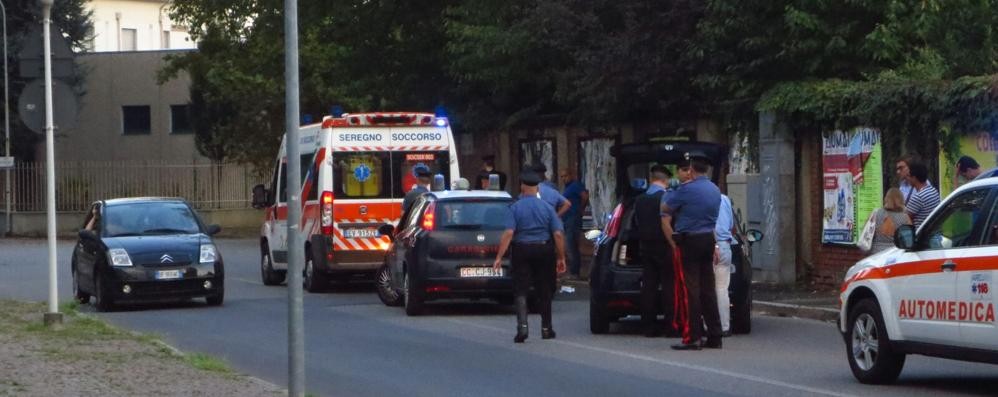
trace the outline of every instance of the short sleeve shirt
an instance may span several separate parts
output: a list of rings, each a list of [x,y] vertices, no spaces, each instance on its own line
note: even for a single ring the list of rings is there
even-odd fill
[[[700,176],[693,180],[683,184],[671,194],[669,194],[666,203],[670,213],[675,219],[674,229],[676,233],[713,233],[715,229],[721,198],[720,190],[706,176]]]
[[[565,198],[571,202],[571,207],[564,215],[564,219],[571,219],[575,217],[580,217],[582,214],[581,201],[582,203],[582,195],[586,190],[584,184],[577,180],[575,180],[567,184],[562,194]]]
[[[515,203],[510,206],[510,213],[506,221],[506,230],[514,230],[513,242],[537,242],[551,240],[554,232],[563,232],[563,224],[552,207],[535,196],[522,195]]]
[[[720,205],[715,228],[715,239],[718,241],[731,241],[733,238],[731,231],[733,224],[733,212],[730,200],[727,196],[721,195]]]
[[[545,202],[551,205],[553,209],[557,209],[564,201],[568,200],[560,193],[556,189],[549,186],[549,182],[545,183],[538,184],[538,194],[540,199]]]
[[[428,192],[427,188],[423,186],[417,186],[406,194],[403,200],[402,209],[403,212],[407,211],[415,202],[421,194]]]
[[[906,212],[912,214],[912,224],[916,231],[931,213],[940,203],[940,194],[935,188],[928,184],[921,190],[913,191],[906,205]]]

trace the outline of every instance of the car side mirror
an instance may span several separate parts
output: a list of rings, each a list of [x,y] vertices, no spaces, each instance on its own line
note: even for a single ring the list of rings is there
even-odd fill
[[[208,225],[206,228],[206,234],[211,235],[215,235],[222,231],[221,225],[213,224],[212,225]]]
[[[256,209],[261,209],[266,207],[270,205],[270,199],[269,201],[270,192],[262,184],[258,184],[252,188],[252,207]]]
[[[84,229],[80,229],[80,230],[78,234],[80,239],[86,240],[89,239],[97,240],[98,238],[97,234],[92,230]]]
[[[394,225],[388,224],[384,224],[377,228],[378,233],[382,236],[387,236],[392,240],[394,240],[394,233],[395,229]]]
[[[764,238],[764,233],[756,229],[750,229],[747,233],[746,239],[750,244],[753,243],[760,241]]]
[[[584,235],[585,239],[591,241],[595,241],[601,238],[603,234],[602,231],[598,230],[589,230],[591,231],[587,231]]]
[[[915,228],[911,225],[901,225],[895,230],[894,241],[896,247],[905,250],[909,250],[913,248],[915,239]]]

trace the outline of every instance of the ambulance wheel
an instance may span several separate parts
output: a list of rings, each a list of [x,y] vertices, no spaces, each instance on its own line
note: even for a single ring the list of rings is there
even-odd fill
[[[400,306],[403,302],[402,294],[391,287],[391,278],[390,269],[387,264],[383,264],[378,271],[375,278],[377,294],[380,300],[387,306]]]
[[[609,332],[610,320],[605,312],[605,308],[595,299],[591,299],[589,307],[589,318],[590,332],[593,334],[605,334]]]
[[[311,293],[317,293],[326,290],[329,286],[329,281],[326,275],[322,272],[315,268],[315,264],[311,254],[306,253],[306,259],[303,280],[303,285],[306,290]]]
[[[419,293],[418,286],[412,286],[409,275],[406,271],[404,278],[404,301],[405,311],[408,316],[416,316],[422,313],[423,301],[423,296]]]
[[[261,248],[261,276],[263,284],[268,286],[279,285],[285,280],[286,272],[274,270],[273,265],[268,246],[265,243]]]
[[[906,355],[894,352],[888,337],[879,305],[873,299],[864,299],[856,304],[848,316],[846,341],[849,364],[853,374],[862,384],[886,384],[893,383],[898,377],[903,367]]]

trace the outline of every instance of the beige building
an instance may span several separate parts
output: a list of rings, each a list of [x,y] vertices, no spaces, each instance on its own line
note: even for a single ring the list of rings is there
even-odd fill
[[[203,163],[209,161],[197,152],[188,112],[190,78],[185,73],[161,85],[157,83],[156,74],[164,65],[166,55],[179,53],[181,51],[136,51],[122,52],[89,53],[77,55],[76,61],[86,70],[84,94],[79,100],[79,113],[75,127],[66,131],[57,131],[56,156],[61,162],[84,161],[154,161],[181,164]]]
[[[172,49],[190,49],[196,47],[184,26],[174,25],[169,15],[169,8],[172,1],[166,0],[90,0],[86,7],[93,12],[93,38],[87,49],[93,52],[131,51],[142,51]]]

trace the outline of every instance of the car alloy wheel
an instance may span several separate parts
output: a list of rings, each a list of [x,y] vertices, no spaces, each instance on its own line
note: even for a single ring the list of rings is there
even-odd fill
[[[314,265],[314,261],[310,255],[306,255],[303,283],[305,289],[312,293],[320,292],[326,289],[328,283],[324,275],[315,269]]]
[[[862,313],[855,321],[852,336],[852,346],[853,358],[860,369],[867,371],[872,369],[879,353],[879,342],[877,338],[877,327],[873,317],[866,313]]]
[[[400,293],[391,287],[391,278],[390,269],[387,265],[383,265],[378,272],[376,280],[379,299],[387,306],[399,306],[402,302],[403,298]]]
[[[414,316],[420,314],[422,307],[422,298],[418,295],[417,291],[414,291],[410,279],[409,273],[406,271],[404,278],[404,302],[406,314],[410,316]]]
[[[865,299],[853,304],[848,316],[846,341],[849,364],[854,376],[862,383],[873,384],[882,384],[891,383],[897,379],[903,367],[905,360],[905,354],[893,351],[883,320],[880,307],[874,299]]]
[[[272,286],[277,285],[284,281],[283,273],[273,270],[273,263],[266,247],[264,247],[261,256],[261,277],[264,285]]]

